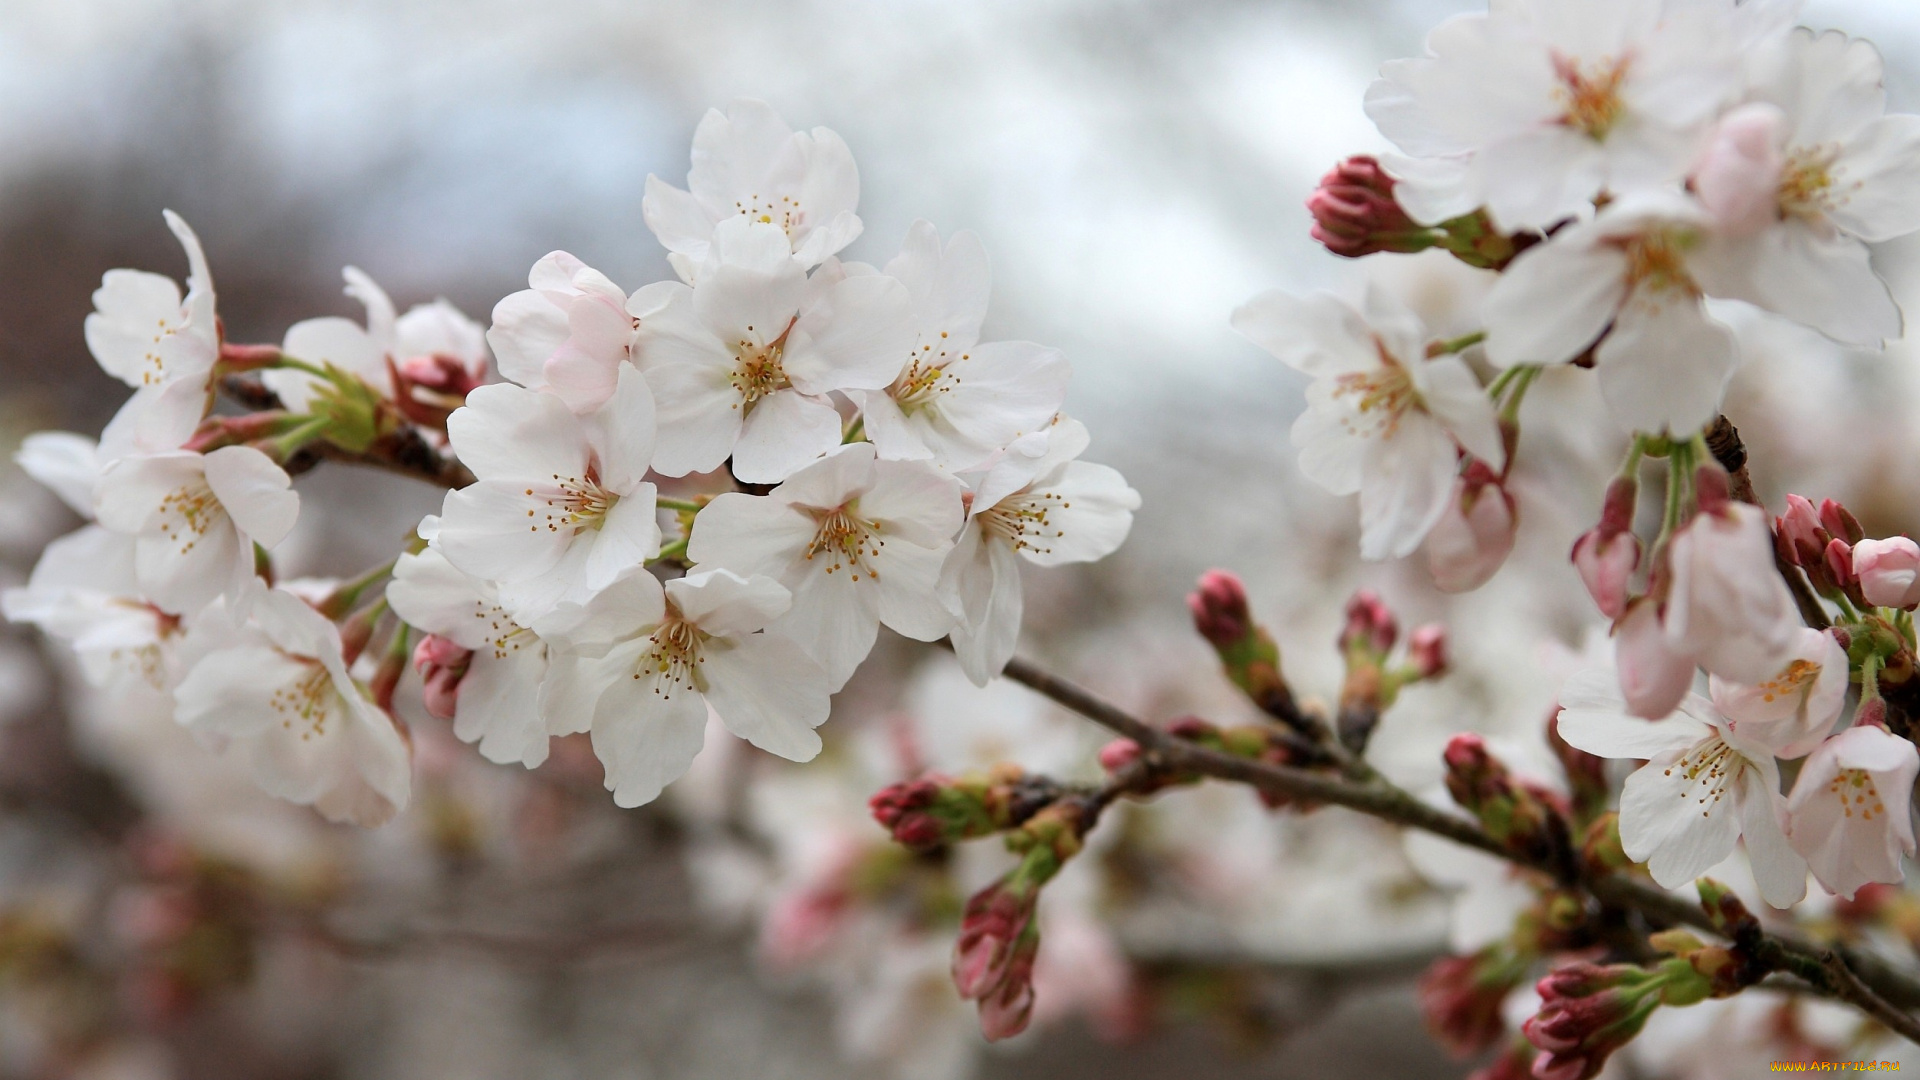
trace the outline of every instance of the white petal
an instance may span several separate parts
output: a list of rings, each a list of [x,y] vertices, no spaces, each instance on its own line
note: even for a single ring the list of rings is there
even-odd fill
[[[687,555],[700,567],[720,566],[744,576],[767,575],[792,585],[788,577],[791,566],[801,558],[818,529],[811,517],[776,498],[733,492],[719,495],[695,516]]]
[[[1836,164],[1835,186],[1845,193],[1829,215],[1838,226],[1868,242],[1882,242],[1920,229],[1920,117],[1901,113],[1877,120],[1846,146],[1844,155]]]
[[[1740,792],[1743,834],[1755,878],[1764,899],[1771,906],[1782,909],[1790,907],[1805,897],[1807,864],[1790,846],[1780,824],[1777,778],[1768,776],[1772,770],[1750,767],[1742,774]]]
[[[623,494],[633,490],[645,477],[650,467],[656,440],[655,402],[645,376],[631,365],[621,363],[613,392],[598,410],[585,419],[584,426],[599,463],[600,483],[609,490]]]
[[[699,694],[682,691],[670,695],[654,693],[653,679],[615,678],[600,697],[593,717],[592,746],[606,769],[605,786],[613,792],[615,804],[627,809],[653,801],[665,786],[685,774],[703,744],[707,711]]]
[[[76,513],[89,520],[94,516],[94,494],[100,471],[97,442],[82,435],[60,431],[41,431],[26,436],[14,456],[15,462],[31,477],[49,489]]]
[[[841,443],[842,433],[840,415],[825,398],[804,395],[794,390],[780,390],[758,401],[745,418],[738,441],[733,450],[733,473],[740,481],[751,483],[779,483]]]
[[[793,607],[770,628],[796,641],[826,671],[829,686],[836,692],[870,652],[877,637],[879,621],[872,582],[853,582],[845,573],[808,572],[793,589]]]
[[[1139,508],[1140,496],[1117,471],[1107,466],[1076,461],[1069,464],[1059,478],[1045,485],[1037,494],[1052,500],[1047,509],[1046,530],[1051,532],[1045,543],[1021,548],[1021,554],[1038,565],[1049,566],[1100,560],[1119,548],[1130,531],[1133,512]]]
[[[1634,291],[1596,355],[1599,386],[1615,419],[1628,430],[1684,436],[1698,431],[1716,415],[1738,358],[1733,335],[1725,326],[1708,317],[1698,300],[1678,292],[1653,293],[1645,287]]]
[[[762,633],[731,640],[726,648],[714,648],[702,653],[708,683],[707,702],[729,731],[761,749],[795,761],[809,761],[818,754],[822,743],[814,729],[826,720],[829,712],[829,692],[826,674],[796,643],[786,638]]]
[[[1011,548],[1004,543],[978,540],[980,530],[970,527],[972,556],[958,545],[943,570],[943,577],[952,572],[954,582],[950,592],[960,600],[966,615],[950,630],[950,638],[962,668],[974,685],[983,687],[1004,669],[1016,650],[1023,611],[1023,594],[1018,563]]]
[[[539,708],[540,684],[547,666],[544,648],[526,650],[498,658],[489,652],[475,653],[471,666],[460,682],[454,725],[455,734],[465,742],[478,742],[481,755],[496,764],[520,764],[530,769],[541,765],[548,757],[549,741],[548,725]]]
[[[1577,226],[1523,253],[1503,273],[1481,306],[1487,329],[1486,356],[1496,366],[1562,363],[1576,358],[1599,337],[1625,297],[1625,259],[1619,253],[1598,245],[1586,230],[1592,226]]]
[[[685,619],[709,634],[734,637],[751,634],[763,628],[790,609],[792,594],[770,576],[758,575],[746,578],[724,568],[694,572],[665,583],[665,592]]]
[[[207,483],[234,522],[248,538],[268,548],[278,545],[288,534],[297,520],[300,502],[298,494],[290,490],[291,481],[286,472],[263,453],[250,447],[227,446],[206,454],[204,466]]]
[[[543,480],[553,475],[583,477],[590,450],[584,430],[565,403],[557,396],[507,384],[494,384],[477,388],[468,394],[464,405],[448,418],[448,436],[461,461],[482,480],[522,478]]]
[[[647,560],[659,555],[661,544],[661,532],[657,519],[655,486],[644,482],[629,494],[618,499],[608,511],[598,530],[580,539],[592,544],[584,568],[584,584],[588,590],[595,592],[605,588],[628,570],[642,568]]]
[[[903,285],[884,275],[851,276],[813,295],[794,329],[782,365],[798,390],[820,395],[832,390],[879,389],[889,385],[899,373],[916,342],[911,299]]]
[[[1397,433],[1372,441],[1363,470],[1361,494],[1361,558],[1372,560],[1403,557],[1416,549],[1447,508],[1457,468],[1457,455],[1451,438],[1427,415],[1411,411],[1402,418]]]

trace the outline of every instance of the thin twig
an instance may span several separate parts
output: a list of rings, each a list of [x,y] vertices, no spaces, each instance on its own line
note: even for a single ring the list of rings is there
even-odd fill
[[[1361,784],[1305,770],[1231,756],[1175,738],[1073,683],[1015,657],[1003,674],[1082,716],[1138,742],[1143,749],[1175,769],[1247,784],[1270,794],[1344,806],[1384,820],[1426,831],[1562,879],[1567,884],[1583,888],[1602,902],[1636,910],[1651,921],[1718,933],[1701,907],[1618,872],[1594,874],[1581,867],[1569,868],[1532,864],[1469,821],[1429,805],[1380,778]],[[1920,1045],[1920,1023],[1893,1005],[1920,1006],[1920,980],[1870,957],[1820,949],[1791,932],[1767,931],[1755,937],[1762,946],[1760,959],[1772,968],[1789,972],[1825,994],[1848,1002]],[[1826,963],[1829,955],[1850,977],[1842,979]]]

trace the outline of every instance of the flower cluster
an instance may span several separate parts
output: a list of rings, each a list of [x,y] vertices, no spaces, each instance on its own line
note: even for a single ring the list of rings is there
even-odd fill
[[[26,587],[7,594],[7,614],[72,642],[100,686],[143,684],[174,699],[174,716],[218,752],[244,760],[266,790],[340,820],[378,825],[409,801],[410,739],[392,704],[410,659],[420,674],[424,704],[493,762],[541,765],[552,736],[588,732],[619,806],[645,804],[685,771],[703,743],[709,711],[739,738],[794,761],[814,757],[830,700],[873,648],[880,625],[927,642],[950,636],[969,676],[984,684],[1011,658],[1021,623],[1021,561],[1050,566],[1103,558],[1123,542],[1139,497],[1114,470],[1082,461],[1087,430],[1060,413],[1070,369],[1060,352],[1027,342],[981,341],[991,278],[978,238],[914,224],[899,255],[879,268],[837,257],[860,232],[857,171],[845,144],[829,130],[794,134],[766,104],[742,100],[700,123],[685,191],[649,177],[643,211],[680,277],[629,293],[564,251],[543,257],[483,329],[442,300],[401,314],[371,278],[349,267],[346,292],[366,307],[366,323],[323,317],[292,326],[279,347],[226,343],[202,247],[181,219],[166,217],[189,254],[188,292],[156,274],[116,269],[106,276],[85,329],[95,358],[136,390],[98,442],[59,432],[31,437],[19,460],[93,524],[51,545]],[[276,583],[270,551],[294,530],[301,506],[290,476],[332,455],[424,473],[454,489],[398,559],[349,582]],[[241,416],[211,410],[222,391],[257,409]]]

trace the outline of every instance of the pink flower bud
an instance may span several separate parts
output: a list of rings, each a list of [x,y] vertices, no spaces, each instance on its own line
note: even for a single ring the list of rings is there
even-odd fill
[[[1658,977],[1631,965],[1603,966],[1577,961],[1549,974],[1536,985],[1543,1001],[1539,1012],[1522,1026],[1525,1037],[1543,1052],[1534,1064],[1534,1077],[1555,1080],[1589,1080],[1600,1072],[1609,1056],[1637,1035],[1658,1003]]]
[[[1830,498],[1822,501],[1820,509],[1820,518],[1827,531],[1834,536],[1845,540],[1850,544],[1856,544],[1865,539],[1865,534],[1857,519],[1838,502]]]
[[[846,889],[835,886],[794,891],[777,898],[769,908],[761,933],[761,952],[767,962],[777,968],[791,968],[823,953],[845,921],[852,899]]]
[[[1343,161],[1326,175],[1305,203],[1314,220],[1310,234],[1337,256],[1358,257],[1382,251],[1415,252],[1433,245],[1432,233],[1413,222],[1393,197],[1395,182],[1372,156],[1356,156]]]
[[[1720,232],[1733,237],[1751,235],[1771,225],[1779,219],[1779,193],[1783,161],[1781,149],[1785,134],[1785,114],[1775,105],[1755,102],[1730,110],[1720,121],[1693,171],[1692,186]]]
[[[1364,649],[1383,655],[1390,651],[1398,638],[1397,620],[1378,595],[1370,590],[1362,589],[1354,594],[1346,608],[1347,621],[1339,640],[1343,651],[1351,651],[1357,648]]]
[[[1458,480],[1448,507],[1426,538],[1431,572],[1436,586],[1444,592],[1457,593],[1474,590],[1494,575],[1513,549],[1517,528],[1516,502],[1498,482],[1474,483],[1471,475]]]
[[[1668,639],[1661,624],[1659,605],[1649,597],[1632,602],[1616,624],[1615,637],[1616,667],[1622,694],[1632,714],[1648,719],[1663,719],[1677,709],[1691,687],[1696,665],[1691,655],[1675,648]]]
[[[1858,580],[1852,548],[1844,541],[1836,537],[1829,540],[1823,555],[1828,575],[1838,587],[1845,589],[1858,585]]]
[[[456,715],[459,686],[470,666],[473,653],[447,638],[428,634],[415,648],[411,662],[423,678],[423,703],[429,714],[439,719],[450,720]]]
[[[1818,510],[1807,498],[1790,493],[1786,498],[1788,511],[1776,519],[1775,527],[1778,534],[1788,545],[1795,563],[1804,566],[1810,557],[1806,553],[1822,553],[1831,535],[1821,524]]]
[[[1525,966],[1499,962],[1501,957],[1491,950],[1480,954],[1440,957],[1418,980],[1418,1003],[1429,1030],[1449,1053],[1458,1059],[1475,1055],[1493,1045],[1506,1031],[1501,1012],[1502,1003],[1524,972]]]
[[[1244,585],[1237,576],[1227,570],[1213,569],[1204,573],[1199,580],[1198,587],[1187,599],[1196,628],[1203,637],[1217,648],[1228,648],[1243,642],[1253,630],[1253,622]]]
[[[1429,624],[1416,628],[1411,634],[1409,640],[1408,659],[1421,678],[1435,678],[1444,673],[1448,665],[1448,637],[1446,627],[1438,624]]]
[[[1642,558],[1642,546],[1638,536],[1628,531],[1604,539],[1597,528],[1583,535],[1576,543],[1572,553],[1572,560],[1589,594],[1602,614],[1611,619],[1617,619],[1625,612],[1631,579]]]
[[[1862,592],[1868,602],[1876,606],[1910,609],[1920,604],[1920,545],[1904,535],[1883,539],[1864,539],[1852,548],[1851,569],[1858,577]]]
[[[1132,764],[1140,758],[1142,750],[1139,744],[1132,739],[1120,738],[1107,743],[1099,752],[1098,759],[1102,767],[1109,772],[1117,772]]]
[[[971,897],[966,906],[952,965],[952,977],[962,998],[982,1000],[1001,988],[1008,979],[1019,974],[1013,964],[1019,942],[1024,937],[1038,937],[1028,934],[1039,890],[1029,885],[1010,886],[1004,878]]]

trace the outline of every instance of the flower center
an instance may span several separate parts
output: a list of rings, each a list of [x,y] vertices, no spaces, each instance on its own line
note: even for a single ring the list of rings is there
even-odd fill
[[[790,389],[792,385],[783,367],[782,360],[785,339],[791,328],[791,323],[775,340],[762,344],[752,324],[745,327],[745,334],[735,344],[736,363],[728,380],[742,399],[732,407],[748,410],[759,400],[781,390]]]
[[[161,535],[179,546],[181,555],[190,552],[207,532],[228,517],[223,507],[202,476],[196,478],[166,494],[160,502],[158,528]]]
[[[1371,371],[1346,373],[1336,377],[1333,397],[1337,400],[1346,399],[1352,406],[1353,412],[1343,419],[1343,425],[1350,434],[1362,437],[1390,437],[1396,432],[1402,417],[1410,410],[1425,407],[1409,373],[1376,336],[1374,344],[1382,366]]]
[[[531,487],[525,489],[525,495],[542,500],[546,509],[530,508],[527,512],[530,522],[530,531],[573,532],[600,528],[611,509],[619,500],[619,496],[603,488],[598,481],[597,468],[590,462],[583,476],[551,475],[551,482],[544,491]]]
[[[540,639],[531,631],[519,625],[498,606],[475,601],[473,615],[478,620],[482,620],[486,626],[486,646],[490,648],[495,659],[503,659],[522,650],[534,648],[541,644]]]
[[[1778,204],[1782,215],[1804,219],[1817,219],[1844,203],[1850,194],[1862,185],[1857,181],[1836,192],[1837,177],[1832,169],[1841,152],[1836,144],[1808,148],[1796,148],[1789,153],[1781,171],[1778,193]]]
[[[179,331],[180,326],[163,317],[157,320],[157,332],[152,339],[152,346],[143,355],[141,377],[142,385],[154,385],[164,382],[166,378],[166,360],[159,347],[163,341]]]
[[[881,530],[880,523],[859,517],[857,503],[849,503],[831,510],[816,510],[812,512],[817,524],[815,535],[807,547],[804,557],[809,562],[818,557],[827,562],[825,573],[831,574],[844,568],[850,570],[852,581],[859,581],[863,576],[876,581],[879,575],[871,560],[878,557],[885,542],[877,537]]]
[[[1679,794],[1683,800],[1691,798],[1701,806],[1701,815],[1706,818],[1721,800],[1738,770],[1740,758],[1722,739],[1715,735],[1697,744],[1665,770],[1665,775],[1672,776],[1677,769],[1688,783]]]
[[[903,412],[912,412],[925,407],[960,383],[960,378],[948,370],[948,365],[954,361],[944,344],[950,335],[942,330],[938,350],[934,343],[923,344],[910,357],[907,367],[887,391]],[[970,354],[964,352],[957,358],[962,361],[970,359]]]
[[[1807,692],[1820,675],[1823,667],[1819,663],[1802,659],[1795,659],[1772,679],[1762,683],[1757,687],[1765,703],[1772,703],[1778,699]]]
[[[758,222],[778,225],[786,234],[791,241],[804,224],[804,216],[800,203],[794,197],[783,195],[777,198],[770,196],[764,197],[756,193],[743,200],[736,200],[736,212]]]
[[[1017,550],[1031,550],[1039,554],[1048,554],[1052,552],[1051,542],[1064,536],[1064,531],[1053,523],[1049,515],[1054,508],[1067,509],[1071,504],[1057,493],[1025,491],[1006,497],[976,518],[987,537],[996,537],[1011,544]]]
[[[711,637],[683,618],[670,604],[665,619],[648,638],[648,648],[636,659],[632,679],[653,679],[655,693],[669,701],[675,693],[704,692],[707,684],[700,666],[704,661],[701,648]]]
[[[150,604],[130,599],[119,599],[113,603],[151,615],[154,621],[154,640],[137,646],[114,648],[108,654],[109,660],[124,667],[142,678],[157,691],[169,690],[166,666],[166,645],[182,633],[182,619]]]
[[[303,674],[275,690],[270,699],[270,706],[280,718],[284,729],[298,731],[302,742],[326,735],[327,723],[339,703],[339,695],[335,691],[331,677],[324,665],[308,658],[293,657],[304,669]]]
[[[1675,230],[1667,229],[1648,232],[1626,240],[1622,248],[1628,260],[1627,283],[1630,291],[1644,286],[1655,292],[1677,292],[1690,296],[1700,296],[1700,290],[1685,266],[1684,253],[1691,242],[1691,235]]]
[[[1627,57],[1603,59],[1588,66],[1556,53],[1551,60],[1559,83],[1553,94],[1563,111],[1557,122],[1579,131],[1597,141],[1604,139],[1626,110],[1619,91],[1629,66]]]
[[[1859,769],[1842,769],[1828,784],[1828,791],[1838,798],[1845,817],[1852,818],[1857,814],[1863,822],[1871,821],[1877,815],[1885,816],[1886,811],[1871,777],[1867,771]]]

